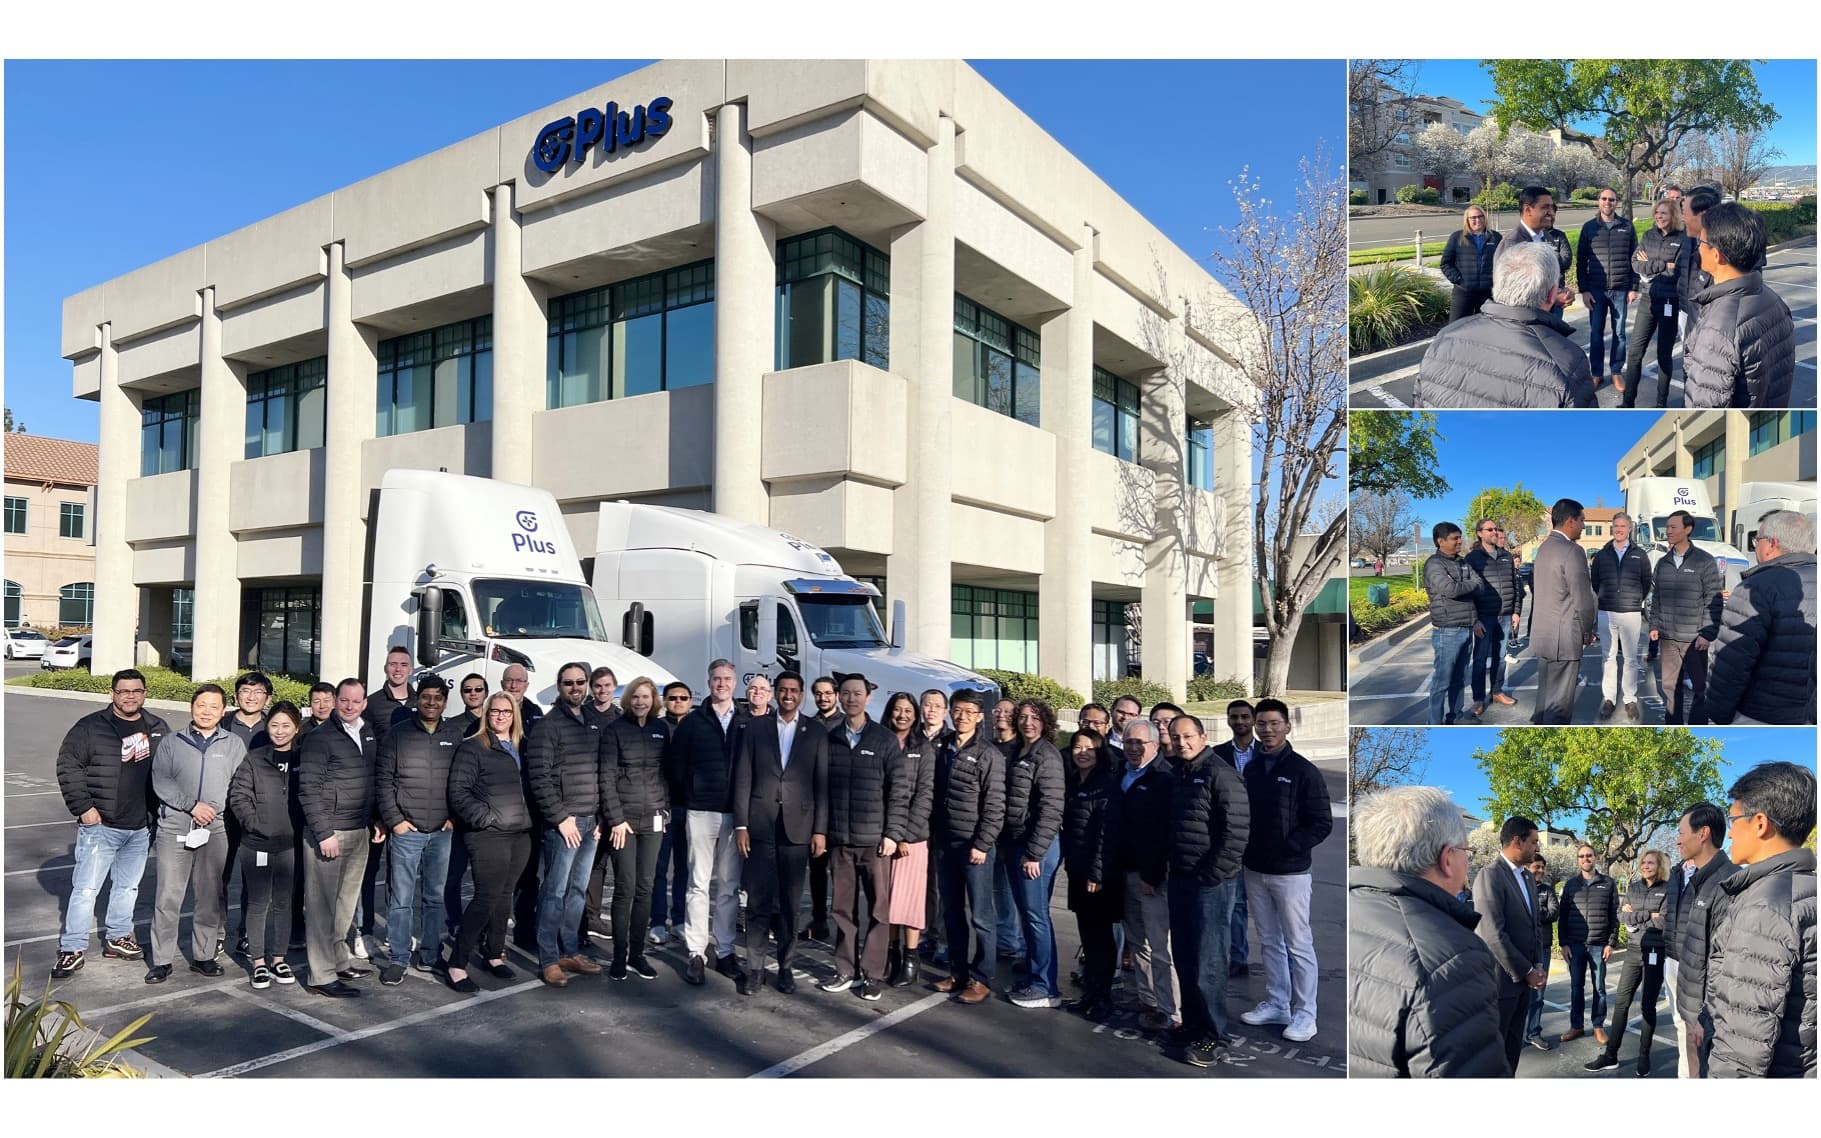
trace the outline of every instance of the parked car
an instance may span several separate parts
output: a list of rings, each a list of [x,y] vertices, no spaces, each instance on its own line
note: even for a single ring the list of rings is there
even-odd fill
[[[92,652],[92,635],[66,637],[58,641],[44,652],[40,667],[50,670],[79,667],[86,669],[90,667]]]
[[[1208,654],[1200,652],[1194,652],[1193,657],[1194,676],[1199,677],[1204,677],[1213,675],[1213,666],[1211,658]]]
[[[48,640],[43,634],[33,629],[20,628],[4,630],[4,657],[8,660],[35,658],[42,659],[48,646]]]

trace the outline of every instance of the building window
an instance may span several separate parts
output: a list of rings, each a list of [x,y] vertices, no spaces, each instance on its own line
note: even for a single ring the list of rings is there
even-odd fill
[[[59,590],[59,624],[68,627],[88,627],[92,623],[93,597],[94,586],[92,582],[67,584]]]
[[[1725,451],[1723,438],[1718,438],[1706,444],[1694,452],[1692,477],[1699,478],[1710,478],[1723,465]]]
[[[1093,448],[1133,463],[1139,461],[1139,437],[1140,415],[1138,386],[1096,366],[1093,371],[1093,390],[1091,432]]]
[[[778,251],[777,369],[782,370],[854,358],[882,370],[889,369],[890,257],[840,231],[828,229],[780,241]]]
[[[1040,338],[1035,333],[957,294],[955,298],[954,337],[954,396],[1034,426],[1040,425]]]
[[[1191,417],[1187,420],[1185,476],[1188,485],[1210,492],[1214,490],[1214,479],[1212,465],[1212,441],[1213,429],[1210,424]]]
[[[1093,620],[1093,677],[1096,681],[1120,679],[1126,675],[1128,660],[1128,638],[1126,614],[1127,602],[1096,600],[1092,602]]]
[[[144,401],[142,408],[142,475],[148,476],[196,468],[199,458],[198,430],[200,413],[199,388]]]
[[[13,580],[4,580],[4,626],[8,629],[18,629],[22,621],[22,586]]]
[[[245,455],[249,459],[324,446],[326,402],[326,356],[248,375]]]
[[[1036,593],[955,585],[951,589],[951,659],[964,667],[998,669],[1020,672],[1036,672],[1038,668],[1038,598]]]
[[[316,676],[319,665],[319,627],[320,589],[312,587],[280,587],[250,590],[247,606],[256,615],[254,625],[257,638],[255,664],[262,672],[301,676]]]
[[[171,627],[171,639],[175,642],[187,643],[193,639],[193,612],[194,590],[189,588],[172,588]]]
[[[376,422],[376,433],[383,437],[491,419],[492,390],[491,315],[487,315],[383,341],[379,344]]]
[[[1788,438],[1795,438],[1814,431],[1816,423],[1816,411],[1811,410],[1795,410],[1787,412],[1789,419]]]
[[[86,503],[66,502],[60,503],[59,533],[62,538],[81,540],[86,537],[85,519]]]
[[[10,535],[24,535],[27,531],[27,521],[28,503],[25,497],[5,496],[4,501],[4,533]]]
[[[546,406],[558,408],[710,383],[714,377],[714,262],[705,261],[558,298],[550,302]]]

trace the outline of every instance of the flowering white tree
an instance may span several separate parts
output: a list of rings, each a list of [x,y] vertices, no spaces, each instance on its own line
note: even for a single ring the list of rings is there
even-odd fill
[[[1465,138],[1451,126],[1438,122],[1427,126],[1415,139],[1416,148],[1424,171],[1435,174],[1439,178],[1443,195],[1446,201],[1449,181],[1456,175],[1468,169]]]
[[[1504,139],[1495,122],[1484,121],[1463,138],[1465,169],[1480,182],[1482,191],[1489,191],[1495,183],[1511,176],[1508,154]]]

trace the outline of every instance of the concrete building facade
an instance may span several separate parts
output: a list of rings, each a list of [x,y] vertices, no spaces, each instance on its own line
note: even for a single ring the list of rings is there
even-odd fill
[[[1817,479],[1816,414],[1813,410],[1732,411],[1709,410],[1664,414],[1619,460],[1616,473],[1622,490],[1635,478],[1657,476],[1700,480],[1729,541],[1732,537],[1734,514],[1741,501],[1741,487],[1752,482],[1813,482]]]
[[[1217,329],[1246,315],[1197,264],[969,67],[955,62],[664,61],[66,299],[62,335],[75,395],[101,404],[95,667],[168,658],[174,606],[193,605],[194,674],[215,676],[245,665],[340,676],[360,669],[360,605],[370,496],[389,467],[438,468],[540,485],[559,498],[578,550],[593,550],[596,503],[620,498],[705,509],[799,534],[908,607],[907,647],[975,667],[1044,672],[1078,689],[1126,671],[1125,606],[1142,606],[1142,671],[1180,691],[1190,671],[1190,606],[1212,603],[1215,674],[1252,678],[1250,574],[1245,536],[1255,392],[1234,365],[1237,347]]]
[[[98,450],[94,444],[9,432],[0,443],[4,450],[4,622],[6,628],[33,627],[43,630],[59,627],[87,629],[92,623],[95,570],[93,514]]]

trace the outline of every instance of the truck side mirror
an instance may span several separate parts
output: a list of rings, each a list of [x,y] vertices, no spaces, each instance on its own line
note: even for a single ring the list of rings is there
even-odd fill
[[[903,599],[892,601],[892,623],[890,635],[890,641],[891,647],[901,649],[905,646],[905,626],[907,622],[907,607]]]
[[[622,618],[621,642],[623,647],[640,655],[650,656],[654,646],[654,619],[641,602],[634,601]]]
[[[429,586],[417,591],[416,596],[418,602],[416,640],[416,660],[423,667],[434,667],[440,660],[439,644],[443,611],[443,594],[440,588]]]

